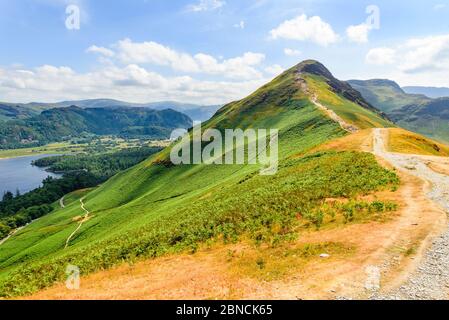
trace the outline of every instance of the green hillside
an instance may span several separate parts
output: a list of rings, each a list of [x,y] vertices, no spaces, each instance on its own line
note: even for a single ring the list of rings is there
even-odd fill
[[[137,108],[98,108],[84,109],[74,106],[63,108],[59,108],[43,111],[40,115],[24,120],[13,120],[5,122],[0,122],[0,149],[11,149],[21,147],[42,145],[48,143],[62,141],[79,136],[84,133],[99,135],[118,135],[126,137],[138,137],[143,136],[155,139],[167,139],[175,128],[188,128],[192,126],[192,120],[184,114],[171,110],[158,111],[149,109]]]
[[[394,110],[401,108],[407,105],[418,104],[432,100],[423,95],[415,94],[408,94],[396,83],[394,81],[381,79],[374,79],[372,80],[353,80],[347,81],[351,86],[362,94],[365,99],[380,110],[389,113]]]
[[[87,100],[81,100],[65,101],[53,103],[8,103],[0,102],[0,121],[5,120],[3,121],[22,119],[27,119],[39,115],[42,111],[59,108],[66,108],[72,106],[76,106],[88,109],[92,108],[97,109],[132,108],[139,108],[156,110],[160,111],[170,109],[180,112],[188,116],[195,121],[204,121],[209,120],[220,107],[216,105],[200,105],[176,102],[174,101],[166,101],[146,103],[133,103],[111,99],[89,99]]]
[[[408,94],[394,82],[389,80],[369,80],[365,81],[355,80],[348,81],[352,87],[360,92],[366,100],[379,109],[387,113],[390,118],[400,126],[408,130],[416,132],[438,140],[444,142],[449,142],[449,98],[442,98],[432,99],[420,94]]]
[[[33,117],[39,115],[43,111],[50,109],[50,107],[31,104],[30,105],[6,103],[0,102],[0,121],[6,121],[16,119],[25,119]]]
[[[396,121],[401,126],[409,130],[425,135],[443,142],[449,142],[449,98],[438,98],[415,105],[408,105],[394,111],[391,114],[392,119]]]
[[[126,262],[155,257],[170,253],[189,251],[193,253],[204,243],[231,242],[248,239],[256,243],[267,243],[273,245],[296,238],[302,231],[323,228],[335,228],[379,218],[395,208],[395,204],[384,202],[380,199],[372,203],[359,200],[358,196],[387,188],[393,188],[399,183],[396,175],[378,165],[373,155],[365,153],[327,151],[306,155],[307,151],[325,142],[348,134],[338,124],[330,119],[311,102],[311,91],[305,90],[304,83],[308,84],[311,90],[319,90],[318,95],[350,119],[354,118],[359,126],[390,125],[359,96],[351,91],[340,90],[348,87],[326,73],[317,74],[316,70],[328,70],[316,61],[306,61],[287,71],[243,100],[231,103],[222,108],[204,127],[222,130],[228,128],[266,128],[279,129],[279,146],[280,160],[278,174],[270,176],[259,175],[260,165],[172,165],[168,160],[169,149],[114,177],[84,198],[85,207],[90,211],[90,217],[64,250],[67,238],[78,226],[79,216],[83,214],[78,201],[73,202],[64,209],[59,209],[35,222],[19,232],[0,247],[0,295],[5,297],[21,295],[36,291],[65,279],[65,269],[68,264],[77,265],[83,275]],[[343,198],[347,200],[330,205],[325,202],[329,198]],[[361,116],[350,117],[351,108]]]

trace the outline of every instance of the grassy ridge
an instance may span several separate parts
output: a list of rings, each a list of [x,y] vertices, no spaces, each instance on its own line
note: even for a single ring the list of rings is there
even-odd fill
[[[198,165],[168,166],[166,162],[169,149],[114,177],[87,196],[84,202],[92,215],[71,242],[68,250],[63,250],[67,237],[78,227],[74,220],[83,213],[75,201],[34,223],[0,247],[0,295],[7,296],[23,295],[49,286],[64,279],[67,263],[79,266],[83,275],[116,265],[126,261],[155,257],[168,253],[188,250],[194,252],[202,243],[219,241],[230,242],[249,237],[256,243],[264,242],[274,245],[280,241],[291,239],[309,228],[334,227],[346,223],[355,223],[375,218],[394,209],[394,205],[386,203],[363,203],[358,196],[386,188],[394,188],[398,182],[396,175],[380,167],[371,154],[355,152],[321,152],[303,156],[310,150],[327,141],[347,135],[338,124],[329,119],[310,102],[296,80],[297,74],[294,67],[247,98],[224,106],[214,118],[204,124],[204,128],[276,128],[280,130],[279,145],[280,166],[278,174],[271,176],[259,176],[259,165],[236,165],[216,166]],[[356,104],[359,119],[366,126],[381,125],[382,118]],[[339,97],[334,97],[336,107],[351,108],[355,106]],[[342,198],[344,204],[331,206],[325,203],[327,198]],[[322,97],[332,98],[330,93]],[[329,88],[322,86],[323,93]]]
[[[350,80],[349,83],[352,87],[360,92],[366,100],[379,109],[388,113],[401,108],[407,105],[415,105],[427,102],[427,101],[431,100],[423,95],[411,94],[406,93],[399,85],[392,81],[379,79],[365,81],[361,80]]]
[[[358,128],[363,129],[381,127],[393,127],[394,124],[374,113],[353,102],[347,100],[331,91],[327,83],[324,81],[322,77],[314,75],[309,75],[305,77],[309,88],[312,92],[316,93],[320,102],[335,112],[339,116],[346,121],[357,126]]]
[[[357,196],[382,188],[395,186],[398,182],[395,175],[378,166],[372,155],[353,152],[327,152],[283,162],[279,175],[267,177],[249,173],[241,179],[232,179],[225,184],[211,187],[199,194],[178,199],[166,200],[163,206],[148,203],[122,206],[119,210],[103,212],[93,212],[94,218],[87,223],[83,232],[69,251],[61,253],[62,242],[68,234],[66,226],[70,224],[69,218],[80,214],[76,204],[46,219],[52,219],[50,231],[48,221],[41,221],[32,227],[45,239],[34,245],[31,250],[26,249],[2,263],[1,267],[6,268],[35,254],[34,263],[24,268],[16,269],[2,283],[2,295],[30,293],[63,279],[65,266],[69,263],[79,266],[84,274],[113,266],[127,260],[160,256],[169,252],[179,252],[187,249],[195,251],[199,243],[206,241],[236,241],[243,236],[248,237],[257,242],[268,242],[274,244],[279,241],[292,238],[303,228],[317,228],[340,221],[357,222],[371,212],[389,212],[388,204],[379,203],[380,209],[370,210],[377,205],[357,202]],[[345,198],[353,201],[347,207],[325,207],[326,198]],[[44,256],[42,250],[53,250],[57,253],[50,259]],[[152,206],[152,211],[139,213],[143,206]],[[141,223],[124,223],[132,216]],[[105,232],[115,228],[120,226],[120,232]],[[29,247],[29,241],[22,248]],[[2,252],[2,261],[6,252]],[[36,276],[46,274],[44,278]]]

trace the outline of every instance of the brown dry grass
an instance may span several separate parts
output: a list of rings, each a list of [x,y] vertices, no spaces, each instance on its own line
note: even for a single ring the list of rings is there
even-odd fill
[[[331,141],[311,150],[310,152],[325,151],[329,150],[348,151],[358,151],[371,152],[373,145],[373,133],[372,129],[365,129],[353,134],[348,135]]]
[[[82,278],[80,291],[69,291],[61,284],[26,298],[35,299],[258,299],[333,299],[337,296],[347,296],[366,299],[364,285],[367,275],[365,271],[368,266],[382,266],[382,287],[388,289],[398,286],[416,266],[432,237],[438,234],[446,224],[446,214],[425,196],[429,184],[403,172],[398,172],[402,183],[397,192],[385,191],[369,196],[387,201],[393,201],[399,204],[399,210],[384,221],[374,221],[318,231],[310,230],[300,233],[297,241],[282,244],[276,247],[259,247],[247,242],[231,245],[216,245],[200,249],[195,255],[185,254],[154,259],[101,272]],[[366,150],[371,144],[372,130],[366,130],[331,142],[321,148],[343,150]],[[330,258],[324,259],[319,257],[321,252],[330,254]],[[380,163],[391,168],[386,162],[379,158]]]
[[[383,282],[385,287],[395,286],[405,273],[413,267],[430,236],[438,232],[438,226],[444,226],[445,214],[424,196],[423,190],[426,186],[423,182],[413,177],[400,173],[404,185],[396,192],[385,191],[375,196],[380,199],[399,202],[400,210],[386,222],[372,222],[319,231],[304,231],[297,241],[283,244],[277,247],[258,247],[246,242],[234,245],[215,245],[210,248],[204,248],[194,255],[185,254],[155,259],[131,265],[126,265],[82,278],[80,291],[69,291],[61,284],[28,298],[35,299],[249,299],[332,299],[337,295],[363,297],[366,268],[371,265],[380,266],[388,262],[390,266],[384,271]],[[303,255],[306,245],[312,245],[312,255]],[[319,258],[320,253],[327,253],[331,255],[329,259]]]
[[[403,129],[394,128],[388,130],[389,134],[389,138],[387,140],[387,150],[391,152],[409,154],[425,155],[434,156],[449,156],[449,147],[440,143],[412,132],[407,131]]]

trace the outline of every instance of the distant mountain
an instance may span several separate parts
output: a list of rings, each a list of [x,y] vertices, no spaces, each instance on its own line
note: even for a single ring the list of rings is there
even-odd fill
[[[168,101],[148,103],[132,103],[111,99],[90,99],[88,100],[80,100],[66,101],[54,103],[42,103],[34,102],[25,104],[3,103],[0,102],[0,120],[21,119],[28,118],[39,114],[43,111],[55,108],[60,108],[69,107],[75,105],[82,108],[143,108],[159,110],[171,109],[185,114],[195,121],[205,121],[211,118],[221,106],[216,105],[206,106]]]
[[[352,87],[360,92],[366,100],[379,109],[387,113],[389,117],[399,125],[409,130],[414,131],[445,142],[449,142],[449,98],[442,98],[434,99],[422,94],[411,94],[406,92],[395,82],[388,80],[373,79],[375,80],[352,80],[348,81]]]
[[[43,111],[48,109],[50,109],[44,106],[34,105],[29,105],[25,106],[20,104],[4,103],[0,103],[0,122],[1,120],[5,121],[13,119],[24,119],[29,118],[35,116],[39,114]]]
[[[355,89],[361,93],[364,98],[379,109],[387,113],[388,113],[394,110],[410,104],[419,104],[431,100],[423,95],[406,93],[398,84],[393,81],[384,79],[373,79],[371,80],[349,80],[348,83]]]
[[[26,295],[59,281],[67,263],[79,266],[84,275],[122,263],[189,251],[193,253],[204,244],[218,242],[237,243],[241,240],[272,246],[287,240],[287,246],[298,233],[307,232],[327,226],[343,228],[346,215],[340,204],[350,203],[352,229],[356,223],[363,223],[373,215],[365,214],[365,206],[354,205],[363,196],[384,188],[396,179],[394,175],[377,164],[375,159],[370,153],[335,151],[306,154],[310,150],[326,142],[349,134],[331,115],[318,106],[318,101],[346,121],[361,128],[383,127],[392,125],[356,91],[346,83],[338,80],[319,62],[307,60],[289,69],[244,99],[227,104],[202,126],[204,130],[214,128],[218,130],[258,128],[279,130],[279,146],[277,174],[270,176],[260,175],[260,170],[265,168],[264,164],[206,165],[175,165],[170,160],[171,146],[134,167],[117,175],[86,196],[86,207],[93,211],[92,219],[86,219],[83,229],[64,250],[67,238],[74,230],[75,222],[67,218],[79,214],[80,208],[74,205],[57,211],[39,221],[39,227],[28,231],[22,238],[12,238],[0,249],[0,296]],[[320,243],[315,252],[327,252],[344,255],[347,251]],[[231,151],[214,147],[214,157],[225,158]],[[344,199],[334,205],[329,203],[329,199]],[[261,141],[262,136],[250,138],[251,142]],[[266,144],[272,156],[274,144]],[[210,143],[205,142],[203,151],[211,147]],[[354,219],[363,212],[363,219]],[[23,249],[23,243],[27,244],[25,255]]]
[[[179,128],[189,129],[192,125],[192,120],[187,116],[179,112],[169,109],[160,111],[143,108],[126,108],[122,107],[110,108],[82,108],[75,106],[56,108],[44,111],[39,115],[23,120],[12,120],[0,124],[0,148],[12,148],[30,145],[41,145],[49,142],[60,141],[86,133],[101,135],[117,135],[129,137],[139,137],[143,136],[154,139],[163,139],[168,138],[173,130]]]
[[[403,90],[408,93],[413,94],[421,94],[431,98],[434,98],[449,97],[449,88],[443,87],[434,87],[414,86],[405,86],[407,87],[403,87]]]
[[[449,98],[439,98],[418,104],[413,104],[405,106],[390,113],[390,117],[400,125],[408,129],[434,138],[441,141],[449,142]]]

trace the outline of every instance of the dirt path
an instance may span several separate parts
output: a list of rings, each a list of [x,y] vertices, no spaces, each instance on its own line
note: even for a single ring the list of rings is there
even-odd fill
[[[359,128],[353,125],[348,123],[345,121],[332,110],[328,108],[319,102],[318,103],[318,98],[316,95],[312,95],[311,98],[312,103],[316,105],[319,109],[323,111],[333,120],[339,123],[342,128],[347,131],[351,133],[355,133],[359,131]]]
[[[397,299],[406,300],[427,299],[442,300],[448,298],[449,278],[449,230],[448,230],[434,240],[431,246],[423,255],[422,261],[419,263],[418,267],[399,288],[386,293],[377,293],[372,296],[373,299]],[[385,160],[398,169],[402,171],[415,176],[430,183],[432,187],[427,196],[441,207],[447,212],[449,212],[449,176],[434,171],[430,168],[432,163],[444,163],[448,159],[440,157],[433,157],[414,155],[398,154],[387,152],[385,148],[385,137],[386,131],[381,129],[375,129],[374,136],[374,153]]]
[[[59,203],[61,208],[65,208],[64,199],[65,196],[64,196],[60,199]]]
[[[83,203],[84,198],[81,198],[80,200],[80,204],[81,208],[85,213],[85,214],[81,219],[77,228],[67,239],[66,241],[65,250],[69,245],[71,240],[75,234],[79,231],[82,226],[89,218],[90,212],[85,208],[84,201]]]
[[[13,231],[10,235],[0,241],[0,246],[4,244],[7,241],[13,236],[27,226],[23,226],[23,227],[18,228]]]
[[[368,201],[376,199],[398,203],[400,209],[385,221],[375,221],[326,230],[303,232],[297,242],[285,244],[284,253],[298,246],[315,243],[340,243],[355,250],[343,255],[333,254],[327,259],[311,257],[304,261],[298,256],[285,261],[285,254],[278,256],[268,248],[264,249],[245,243],[204,247],[193,255],[187,253],[142,261],[131,265],[127,264],[82,277],[80,290],[73,291],[66,288],[63,282],[25,299],[66,299],[70,300],[85,299],[247,299],[338,299],[347,297],[380,299],[392,296],[399,299],[408,299],[392,291],[387,295],[375,294],[366,288],[368,268],[378,266],[382,274],[381,283],[385,291],[399,287],[416,268],[433,237],[445,230],[446,217],[443,211],[422,192],[430,184],[405,170],[397,170],[403,184],[396,192],[386,190],[367,196]],[[389,158],[378,136],[377,143],[373,145],[374,131],[361,131],[338,140],[329,147],[346,149],[348,142],[353,150],[359,150],[358,145],[369,153],[375,148],[380,162],[391,168],[381,157]],[[256,263],[262,257],[269,268],[286,272],[278,279],[267,281],[259,278],[262,272]],[[416,253],[406,254],[408,250],[416,248]]]

